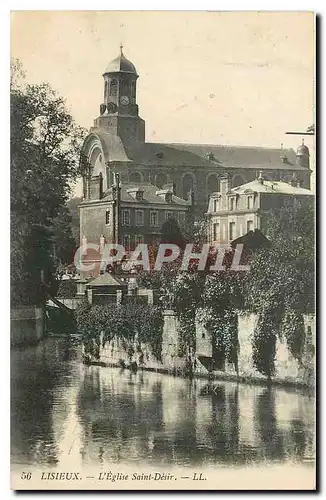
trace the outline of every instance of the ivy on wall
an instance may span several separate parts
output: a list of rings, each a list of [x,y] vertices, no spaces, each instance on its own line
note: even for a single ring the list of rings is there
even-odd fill
[[[122,344],[130,358],[133,354],[133,350],[131,353],[132,344],[137,337],[138,343],[138,350],[143,342],[147,344],[151,347],[151,351],[157,360],[161,358],[162,339],[163,327],[163,317],[160,308],[153,306],[146,306],[134,304],[129,304],[128,307],[112,305],[104,306],[90,306],[88,302],[84,301],[76,310],[77,327],[82,336],[85,352],[99,360],[100,355],[101,339],[102,341],[102,346],[116,338],[122,340]]]

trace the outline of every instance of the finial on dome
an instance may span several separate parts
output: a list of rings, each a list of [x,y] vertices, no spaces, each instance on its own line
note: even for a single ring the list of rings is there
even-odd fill
[[[304,145],[304,138],[302,138],[302,145]]]
[[[120,52],[122,56],[123,54],[123,45],[121,41],[120,46]]]

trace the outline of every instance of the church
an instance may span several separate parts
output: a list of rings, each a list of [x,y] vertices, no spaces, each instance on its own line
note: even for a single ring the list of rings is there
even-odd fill
[[[110,62],[103,74],[103,101],[99,107],[99,114],[85,139],[82,150],[82,159],[84,168],[83,181],[83,201],[80,206],[81,220],[81,237],[94,239],[96,226],[101,233],[95,237],[105,236],[105,225],[95,223],[97,215],[103,218],[107,195],[114,185],[114,180],[118,174],[119,181],[125,189],[146,186],[145,190],[150,191],[150,186],[157,187],[151,195],[153,200],[163,192],[171,192],[178,207],[182,207],[182,200],[190,200],[197,218],[201,216],[207,211],[210,195],[220,189],[220,178],[228,174],[232,188],[253,181],[262,170],[265,180],[288,182],[294,179],[302,187],[310,189],[309,149],[303,142],[297,150],[281,148],[269,148],[245,146],[231,146],[199,144],[158,143],[145,141],[145,122],[139,115],[139,108],[137,104],[137,81],[139,77],[135,65],[125,57],[122,45],[119,55]],[[92,217],[85,216],[92,208]]]

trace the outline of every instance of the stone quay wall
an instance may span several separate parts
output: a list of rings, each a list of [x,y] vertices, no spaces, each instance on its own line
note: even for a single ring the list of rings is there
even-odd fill
[[[189,372],[189,365],[194,376],[230,380],[248,381],[265,383],[268,379],[254,368],[252,358],[252,338],[257,320],[257,315],[250,313],[238,313],[238,372],[236,372],[234,365],[225,363],[224,370],[208,370],[201,361],[204,358],[208,359],[212,357],[212,344],[209,333],[197,320],[196,325],[196,347],[195,352],[189,352],[188,356],[179,357],[178,319],[175,312],[167,309],[164,313],[164,322],[162,344],[162,355],[160,361],[155,358],[148,344],[139,344],[137,337],[129,346],[133,349],[128,349],[122,340],[116,338],[104,345],[100,350],[100,359],[96,361],[105,365],[135,368],[153,371],[172,373],[184,375]],[[315,361],[316,335],[315,314],[304,315],[305,341],[301,364],[292,356],[285,341],[277,340],[275,361],[276,375],[270,380],[275,383],[309,387],[313,387],[315,383]],[[93,363],[97,360],[89,360]]]

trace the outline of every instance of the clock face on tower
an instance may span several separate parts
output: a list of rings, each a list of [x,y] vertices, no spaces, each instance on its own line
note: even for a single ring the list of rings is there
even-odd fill
[[[129,100],[128,96],[121,96],[120,101],[121,105],[127,105],[129,104]]]

